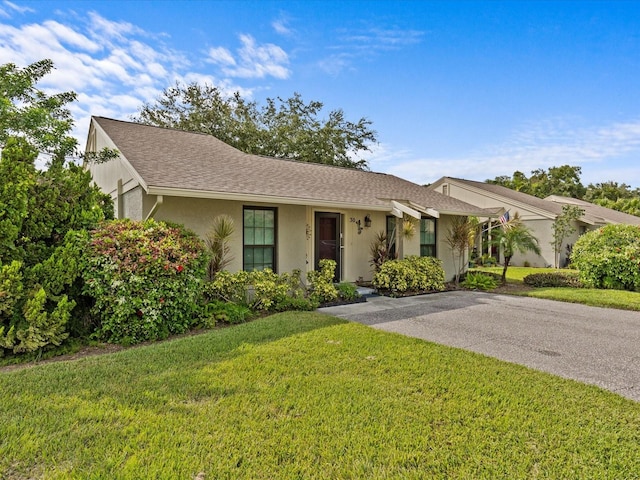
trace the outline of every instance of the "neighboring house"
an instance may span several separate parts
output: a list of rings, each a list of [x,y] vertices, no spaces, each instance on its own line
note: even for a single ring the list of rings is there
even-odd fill
[[[553,266],[555,262],[555,253],[552,245],[553,237],[552,226],[557,216],[561,214],[563,205],[568,204],[576,205],[584,210],[584,214],[575,224],[576,232],[564,241],[560,254],[560,266],[567,265],[567,245],[572,245],[581,234],[608,224],[629,224],[640,225],[640,217],[627,214],[576,199],[554,195],[543,199],[498,185],[449,177],[444,177],[427,187],[431,191],[437,192],[485,208],[503,207],[512,216],[517,212],[539,241],[541,256],[532,253],[516,254],[511,262],[515,265],[521,265],[527,260],[533,267]],[[489,229],[484,234],[485,240],[490,233]]]
[[[98,151],[105,147],[117,149],[120,157],[105,163],[87,165],[97,185],[115,199],[116,217],[138,220],[149,218],[180,222],[203,237],[211,227],[213,219],[220,214],[231,215],[237,230],[231,241],[232,261],[228,267],[232,271],[270,268],[279,273],[300,269],[303,273],[317,267],[320,259],[329,258],[338,262],[337,281],[371,280],[370,245],[378,232],[392,230],[404,213],[419,220],[416,235],[410,239],[397,239],[398,255],[430,255],[442,259],[448,280],[455,275],[452,254],[444,238],[451,221],[456,216],[497,217],[491,212],[391,175],[246,154],[209,135],[156,127],[93,116],[90,124],[86,152]]]

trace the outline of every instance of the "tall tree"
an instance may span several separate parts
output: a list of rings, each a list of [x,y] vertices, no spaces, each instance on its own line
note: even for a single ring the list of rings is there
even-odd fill
[[[36,84],[55,67],[50,59],[44,59],[21,69],[11,62],[0,66],[0,146],[4,146],[9,137],[22,137],[40,151],[52,154],[61,159],[73,153],[78,142],[70,134],[73,124],[72,116],[66,105],[76,99],[76,93],[66,92],[49,95],[36,88]]]
[[[324,103],[318,101],[304,102],[300,93],[295,93],[290,99],[268,98],[265,106],[259,106],[256,102],[243,99],[238,92],[230,97],[214,86],[193,83],[188,85],[177,84],[164,90],[155,102],[143,105],[134,121],[152,125],[211,134],[223,141],[247,153],[361,169],[368,168],[366,160],[360,155],[370,150],[370,145],[377,141],[376,132],[371,129],[372,122],[363,117],[355,122],[347,120],[343,111],[339,109],[330,111],[326,119],[320,119]]]
[[[584,199],[591,202],[598,200],[610,200],[614,202],[620,199],[628,199],[640,196],[640,189],[631,190],[630,186],[624,183],[620,184],[614,181],[607,181],[602,183],[590,184],[588,186]]]
[[[54,67],[50,61],[44,60],[21,69],[12,64],[0,66],[0,345],[0,357],[5,349],[18,353],[37,350],[58,344],[69,334],[69,322],[78,322],[79,315],[71,313],[80,297],[79,268],[86,229],[93,227],[106,216],[114,214],[110,197],[101,193],[92,182],[90,173],[74,163],[66,161],[66,156],[75,152],[77,141],[71,136],[72,120],[66,104],[76,98],[73,92],[47,95],[37,88],[37,82]],[[48,169],[40,172],[35,166],[35,160],[42,151],[53,155]]]
[[[551,167],[547,170],[543,169],[537,169],[531,172],[530,178],[520,171],[515,171],[512,177],[504,176],[499,176],[492,180],[486,180],[487,183],[497,184],[505,186],[514,190],[533,195],[540,198],[544,198],[550,195],[556,195],[581,199],[585,195],[586,189],[580,181],[581,167],[575,166],[564,165],[559,167]]]

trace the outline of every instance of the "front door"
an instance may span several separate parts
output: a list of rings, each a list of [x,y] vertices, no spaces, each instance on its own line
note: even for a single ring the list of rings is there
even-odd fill
[[[323,259],[330,259],[336,262],[336,269],[334,281],[338,282],[340,278],[341,264],[341,239],[340,214],[336,213],[322,212],[316,212],[315,217],[315,269],[319,269],[319,261]]]

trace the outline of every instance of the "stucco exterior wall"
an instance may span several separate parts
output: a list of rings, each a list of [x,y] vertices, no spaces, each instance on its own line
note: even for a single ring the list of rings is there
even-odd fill
[[[142,220],[146,217],[144,205],[148,199],[148,197],[139,185],[137,187],[122,194],[117,200],[121,204],[115,206],[116,210],[116,215],[117,217],[119,211],[122,217],[123,218],[129,218],[133,220]]]
[[[215,217],[222,214],[229,215],[234,221],[236,230],[230,241],[230,245],[233,258],[227,268],[233,272],[243,269],[243,232],[243,206],[275,207],[277,211],[277,273],[289,272],[299,268],[304,274],[315,267],[315,231],[315,212],[328,212],[341,214],[342,244],[342,257],[341,280],[351,282],[360,280],[369,281],[373,278],[373,270],[370,264],[370,247],[378,232],[386,230],[386,212],[355,210],[332,210],[304,206],[219,200],[164,196],[163,201],[152,217],[158,220],[180,222],[204,239]],[[156,197],[145,193],[140,186],[122,195],[124,217],[141,220],[146,217],[156,203]],[[447,280],[453,279],[455,268],[445,239],[446,231],[453,217],[443,215],[436,223],[437,255],[443,262]],[[420,255],[419,230],[413,238],[403,240],[403,256]],[[368,214],[371,218],[371,227],[364,227],[364,218]],[[362,230],[358,234],[357,220],[361,221]]]
[[[123,190],[125,192],[137,186],[138,182],[135,180],[131,170],[124,164],[121,158],[117,158],[101,164],[92,163],[87,166],[92,175],[95,182],[102,190],[102,191],[111,195],[115,198],[117,191],[118,181],[122,180]],[[111,140],[98,129],[92,128],[87,146],[87,151],[99,151],[105,148],[117,149]]]
[[[185,197],[169,197],[165,196],[162,204],[154,215],[154,219],[182,223],[200,236],[204,238],[211,227],[215,217],[222,214],[228,215],[233,219],[235,226],[235,232],[230,241],[230,246],[233,258],[227,268],[233,272],[243,269],[243,206],[272,207],[277,208],[277,245],[276,260],[278,273],[290,272],[294,269],[301,269],[304,273],[307,267],[306,248],[305,207],[292,205],[277,205],[265,203],[245,203],[234,201],[203,199],[197,199]]]

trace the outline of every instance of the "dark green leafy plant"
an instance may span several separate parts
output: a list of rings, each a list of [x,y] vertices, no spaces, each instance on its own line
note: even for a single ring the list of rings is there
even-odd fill
[[[635,291],[640,291],[640,226],[620,225],[609,225],[582,235],[574,244],[571,258],[573,266],[579,270],[582,282],[588,287],[617,289]]]
[[[358,293],[357,288],[354,284],[346,282],[340,282],[336,287],[340,299],[348,301],[354,300],[360,296]]]
[[[105,341],[129,344],[164,338],[170,334],[183,333],[198,321],[201,302],[201,288],[205,277],[208,260],[203,243],[194,233],[181,227],[151,220],[136,222],[128,220],[107,221],[92,232],[87,254],[87,263],[83,274],[85,282],[85,292],[95,300],[93,314],[101,321],[96,335]]]
[[[212,328],[219,324],[236,324],[243,323],[249,320],[253,317],[253,313],[247,306],[216,300],[212,300],[205,305],[202,317],[198,325],[207,328]]]
[[[464,288],[472,290],[480,290],[485,291],[492,290],[496,288],[498,284],[495,278],[492,277],[481,272],[472,272],[467,274],[465,280],[461,284]]]
[[[583,286],[579,278],[579,274],[576,272],[551,272],[549,273],[537,273],[528,275],[523,278],[523,282],[529,286],[538,287],[570,287],[579,288]]]

